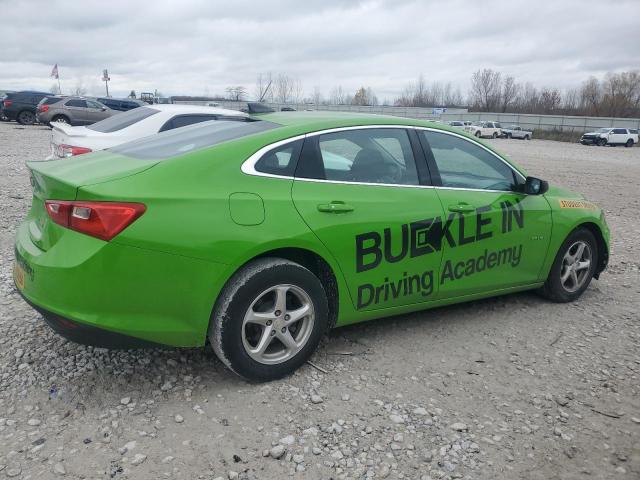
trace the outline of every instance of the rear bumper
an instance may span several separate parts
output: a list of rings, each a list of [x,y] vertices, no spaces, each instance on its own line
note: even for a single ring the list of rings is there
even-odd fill
[[[113,349],[163,348],[166,348],[166,345],[156,343],[91,326],[79,323],[50,311],[42,308],[36,305],[23,295],[19,288],[16,286],[17,290],[25,301],[33,308],[40,313],[45,321],[52,330],[63,337],[75,343],[102,348]]]
[[[222,278],[227,266],[192,258],[120,244],[115,241],[106,242],[54,225],[48,227],[59,229],[57,242],[46,250],[40,249],[31,239],[29,218],[18,230],[15,248],[16,261],[22,274],[20,282],[15,282],[20,294],[43,315],[52,328],[71,340],[81,343],[99,346],[105,345],[129,348],[133,346],[164,345],[176,347],[196,347],[204,345],[214,302],[223,284]]]

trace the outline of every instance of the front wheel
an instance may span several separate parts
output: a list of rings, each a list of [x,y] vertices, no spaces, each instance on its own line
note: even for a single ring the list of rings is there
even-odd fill
[[[475,134],[476,137],[479,138],[481,137],[481,132],[479,131],[478,130]]]
[[[584,228],[578,228],[570,234],[560,248],[557,254],[546,282],[540,291],[543,296],[555,302],[570,302],[579,298],[589,285],[593,277],[598,260],[597,244],[594,235],[588,230]]]
[[[492,134],[492,138],[495,139],[496,139],[498,135],[497,132],[495,132]]]
[[[598,140],[597,143],[598,146],[606,146],[607,142],[607,140],[603,138],[602,138]]]
[[[284,377],[299,368],[315,351],[328,324],[328,299],[321,282],[311,271],[296,263],[281,258],[263,258],[247,264],[230,279],[217,300],[211,320],[209,331],[209,340],[218,358],[237,374],[254,381],[268,381]]]

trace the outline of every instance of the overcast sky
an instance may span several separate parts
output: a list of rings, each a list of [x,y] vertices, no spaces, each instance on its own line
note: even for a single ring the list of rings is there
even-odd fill
[[[360,85],[371,86],[380,100],[393,98],[422,72],[428,81],[453,82],[467,92],[471,73],[486,66],[539,86],[577,87],[588,76],[640,68],[640,1],[536,0],[482,1],[320,0],[153,0],[149,1],[119,0],[0,0],[0,89],[50,89],[54,81],[49,77],[53,65],[58,63],[63,93],[70,93],[81,82],[90,94],[104,94],[104,83],[100,82],[102,69],[109,68],[111,94],[159,90],[166,95],[185,94],[197,95],[223,93],[229,85],[244,85],[252,95],[258,72],[282,72],[300,79],[308,96],[316,86],[326,95],[335,84],[352,93]]]

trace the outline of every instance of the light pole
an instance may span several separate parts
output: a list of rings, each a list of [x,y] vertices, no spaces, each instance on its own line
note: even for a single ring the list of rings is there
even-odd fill
[[[109,97],[108,82],[110,79],[110,77],[108,75],[108,71],[109,70],[105,69],[103,71],[103,76],[102,80],[105,82],[106,92],[106,96]]]

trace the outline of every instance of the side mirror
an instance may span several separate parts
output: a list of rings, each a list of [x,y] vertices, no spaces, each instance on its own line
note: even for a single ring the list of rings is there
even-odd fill
[[[549,188],[548,182],[535,177],[530,176],[526,178],[524,188],[524,193],[530,195],[541,195],[547,192]]]
[[[102,106],[101,111],[105,111],[108,109],[104,107],[103,108]]]

